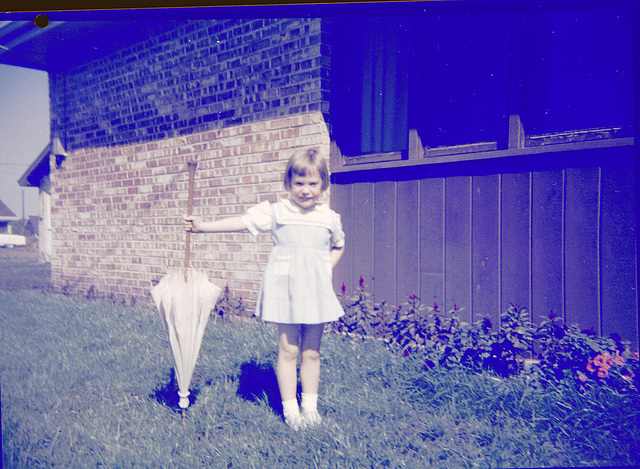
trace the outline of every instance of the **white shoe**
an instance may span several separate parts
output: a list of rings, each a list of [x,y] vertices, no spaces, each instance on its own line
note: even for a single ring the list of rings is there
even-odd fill
[[[294,416],[289,418],[285,418],[285,423],[291,428],[295,431],[297,431],[305,427],[307,425],[306,424],[305,420],[301,414],[297,414]]]
[[[312,410],[310,411],[302,411],[302,418],[305,424],[305,427],[311,428],[319,425],[322,423],[322,419],[320,415],[317,410]]]

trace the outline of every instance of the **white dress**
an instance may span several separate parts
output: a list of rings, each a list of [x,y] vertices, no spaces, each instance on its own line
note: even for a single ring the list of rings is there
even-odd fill
[[[325,204],[320,204],[309,210],[301,208],[289,200],[285,199],[273,204],[264,202],[249,209],[242,218],[249,231],[255,234],[271,230],[274,243],[264,275],[256,308],[256,315],[266,321],[285,324],[317,324],[335,321],[345,314],[333,289],[330,249],[344,247],[344,234],[341,224],[340,216]]]

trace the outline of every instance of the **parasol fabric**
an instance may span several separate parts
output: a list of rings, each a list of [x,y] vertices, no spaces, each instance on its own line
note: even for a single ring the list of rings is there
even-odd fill
[[[189,268],[190,244],[190,232],[186,232],[186,237],[184,269],[171,271],[151,290],[151,294],[162,318],[167,336],[174,360],[176,375],[179,387],[180,407],[185,410],[189,405],[189,387],[206,327],[211,313],[221,292],[220,288],[209,282],[206,273]],[[188,205],[188,215],[192,214],[193,192],[196,166],[196,162],[189,162]]]
[[[177,380],[179,387],[180,407],[184,409],[189,406],[189,387],[207,324],[211,313],[221,292],[220,288],[209,282],[207,274],[189,268],[186,282],[183,271],[180,269],[169,273],[151,290],[151,294],[162,318],[174,361]]]

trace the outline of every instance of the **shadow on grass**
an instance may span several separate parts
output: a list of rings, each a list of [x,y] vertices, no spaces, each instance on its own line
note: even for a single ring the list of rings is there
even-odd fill
[[[278,389],[277,377],[272,363],[260,363],[253,359],[251,361],[244,363],[240,366],[240,372],[238,376],[238,384],[237,395],[241,398],[253,402],[265,402],[277,415],[282,415],[282,407],[279,388]]]
[[[238,385],[236,395],[242,399],[255,403],[265,403],[278,415],[283,416],[281,398],[274,366],[271,362],[258,362],[255,358],[250,361],[241,364],[239,372],[236,376],[231,377],[232,381],[237,381]],[[168,407],[178,413],[182,411],[179,405],[178,385],[174,368],[171,368],[167,381],[157,386],[149,396],[160,404]],[[212,380],[195,373],[191,382],[189,399],[191,407],[197,400],[201,386],[211,386]],[[299,383],[297,393],[301,392]]]
[[[174,368],[171,369],[168,381],[167,383],[158,387],[150,394],[150,398],[155,399],[160,404],[168,407],[178,413],[183,411],[179,406],[179,397],[178,393],[179,387],[177,382]],[[189,390],[190,392],[189,399],[191,407],[197,400],[197,397],[199,393],[199,388],[191,386]]]

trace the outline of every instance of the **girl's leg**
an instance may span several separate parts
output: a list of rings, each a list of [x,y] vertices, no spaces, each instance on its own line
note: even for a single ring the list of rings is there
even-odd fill
[[[300,377],[302,388],[302,392],[306,394],[318,394],[319,381],[320,375],[320,349],[322,336],[324,328],[324,324],[316,324],[312,325],[302,325],[301,336],[302,360],[300,368]]]
[[[302,362],[300,368],[300,376],[302,387],[302,400],[301,404],[305,425],[310,426],[314,426],[320,424],[322,420],[317,410],[318,393],[320,373],[320,348],[324,324],[317,325],[304,325],[302,328],[301,348],[302,346]]]
[[[278,324],[279,338],[279,350],[276,372],[282,401],[285,420],[290,426],[296,430],[306,425],[315,425],[320,423],[321,419],[317,411],[317,404],[320,370],[320,348],[324,324],[312,325]],[[297,359],[301,348],[302,350],[302,362],[300,368],[300,378],[302,386],[302,401],[304,420],[300,412],[297,400]]]
[[[287,424],[295,430],[302,428],[304,423],[297,400],[297,360],[299,352],[299,344],[301,332],[301,325],[278,324],[279,336],[279,349],[276,373],[282,401],[284,419]]]
[[[301,325],[295,324],[278,324],[279,340],[279,349],[276,372],[282,401],[288,401],[296,399],[297,387],[297,362],[299,351],[299,347],[301,332]]]

